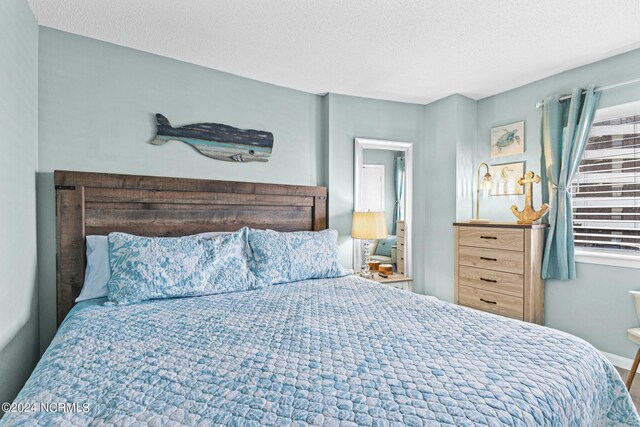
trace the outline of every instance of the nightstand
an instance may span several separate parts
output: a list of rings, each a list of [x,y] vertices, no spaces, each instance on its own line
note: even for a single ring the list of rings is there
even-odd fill
[[[372,279],[367,279],[379,283],[384,284],[392,287],[409,291],[412,291],[412,283],[413,279],[404,275],[395,273],[385,278],[379,276],[378,272],[372,271]]]

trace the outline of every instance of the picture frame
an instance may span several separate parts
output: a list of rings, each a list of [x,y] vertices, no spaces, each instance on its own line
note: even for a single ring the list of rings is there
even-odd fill
[[[490,192],[491,196],[499,196],[520,195],[524,195],[524,187],[517,182],[520,178],[524,176],[525,170],[525,161],[518,162],[490,165],[490,172],[493,178],[493,184]]]
[[[490,142],[491,156],[493,158],[508,156],[525,153],[525,142],[524,138],[525,130],[525,121],[520,121],[491,128]]]

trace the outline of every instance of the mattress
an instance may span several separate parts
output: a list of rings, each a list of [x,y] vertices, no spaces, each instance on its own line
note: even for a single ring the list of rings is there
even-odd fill
[[[54,410],[33,410],[7,413],[0,425],[299,425],[570,426],[640,425],[639,417],[617,371],[593,346],[578,338],[555,330],[473,310],[349,276],[338,279],[313,280],[274,286],[258,290],[201,297],[151,301],[130,306],[107,306],[94,302],[77,307],[68,317],[15,401],[14,405],[65,404]]]

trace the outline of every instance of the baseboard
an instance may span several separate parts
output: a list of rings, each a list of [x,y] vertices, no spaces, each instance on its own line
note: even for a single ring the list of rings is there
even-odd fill
[[[602,351],[600,352],[615,366],[626,370],[630,370],[633,364],[633,360],[629,358],[606,352]]]

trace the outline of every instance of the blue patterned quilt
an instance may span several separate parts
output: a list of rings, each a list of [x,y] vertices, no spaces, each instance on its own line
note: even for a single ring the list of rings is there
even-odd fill
[[[592,426],[621,425],[640,426],[640,421],[623,383],[613,366],[593,347],[579,338],[554,330],[472,310],[352,277],[312,280],[249,291],[208,296],[153,301],[127,306],[84,305],[65,321],[15,403],[63,402],[77,404],[64,410],[7,413],[0,423],[8,425],[296,425],[561,426]]]

